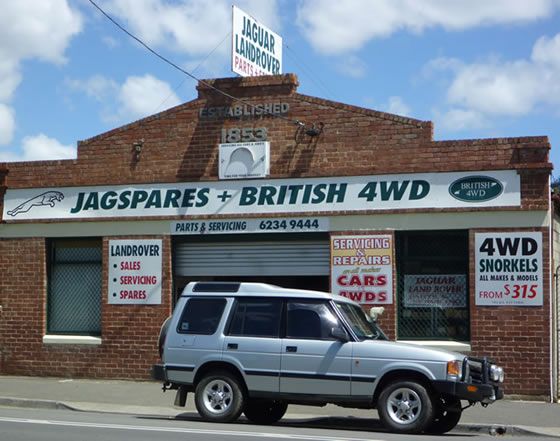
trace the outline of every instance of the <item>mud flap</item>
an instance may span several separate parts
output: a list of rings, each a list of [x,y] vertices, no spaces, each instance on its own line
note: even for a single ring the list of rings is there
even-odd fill
[[[176,394],[174,404],[174,406],[185,407],[186,403],[187,395],[187,391],[185,387],[181,386],[178,387]]]

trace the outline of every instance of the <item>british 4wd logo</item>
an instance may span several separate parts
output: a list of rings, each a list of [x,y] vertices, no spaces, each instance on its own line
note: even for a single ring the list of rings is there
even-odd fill
[[[452,183],[449,188],[449,192],[451,196],[458,200],[466,202],[484,202],[495,198],[502,194],[503,190],[503,186],[501,182],[494,178],[486,176],[469,176],[457,180]]]

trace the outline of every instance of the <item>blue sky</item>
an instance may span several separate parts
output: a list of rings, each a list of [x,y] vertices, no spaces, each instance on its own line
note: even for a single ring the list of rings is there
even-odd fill
[[[560,174],[560,0],[240,0],[234,3],[283,37],[283,71],[299,75],[300,93],[435,122],[435,139],[451,139],[547,135],[552,143],[551,160],[555,165],[554,177]],[[22,0],[3,2],[0,18],[0,161],[75,158],[77,142],[194,98],[196,82],[159,60],[111,24],[86,0]],[[231,0],[98,0],[98,4],[138,37],[200,79],[233,76],[230,67]]]

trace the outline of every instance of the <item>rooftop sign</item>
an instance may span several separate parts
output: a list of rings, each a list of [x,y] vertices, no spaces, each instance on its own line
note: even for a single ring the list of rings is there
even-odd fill
[[[233,6],[232,49],[232,71],[244,77],[248,76],[277,75],[282,73],[282,39],[280,36],[258,22],[254,18],[235,6]]]

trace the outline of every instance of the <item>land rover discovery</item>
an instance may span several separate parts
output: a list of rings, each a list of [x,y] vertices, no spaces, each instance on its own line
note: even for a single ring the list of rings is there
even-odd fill
[[[164,389],[177,389],[176,404],[185,406],[187,392],[193,392],[197,411],[203,419],[216,422],[232,422],[243,413],[250,422],[268,425],[281,419],[290,404],[323,406],[330,403],[344,407],[376,409],[384,426],[391,431],[401,433],[445,433],[459,422],[463,409],[478,402],[485,406],[501,398],[504,371],[486,358],[467,357],[461,354],[389,341],[373,320],[369,318],[357,304],[343,297],[321,292],[287,289],[259,283],[192,282],[187,285],[179,299],[173,314],[163,325],[160,335],[160,352],[162,363],[153,366],[153,378],[163,381]],[[464,408],[461,400],[469,404]]]

